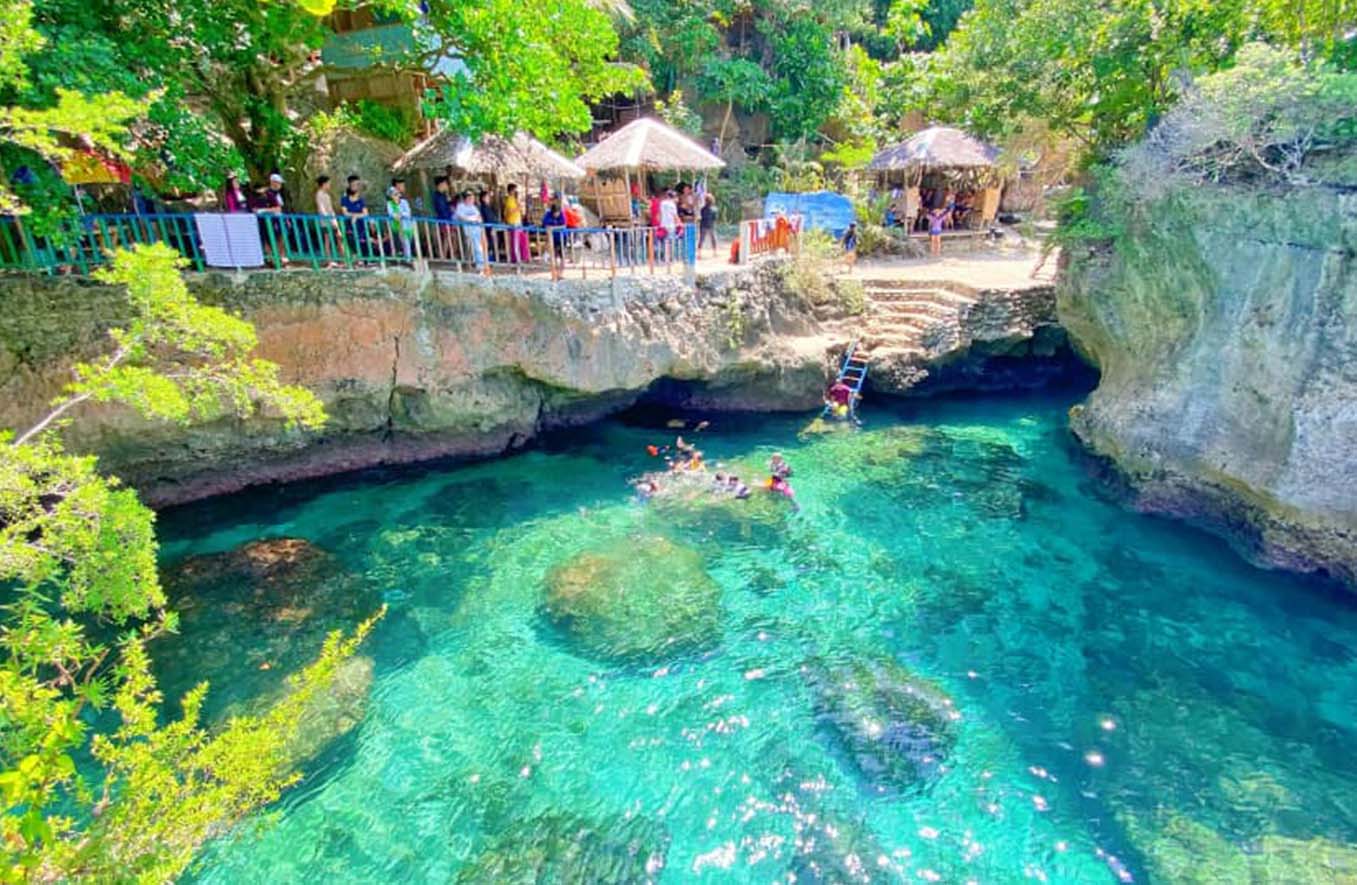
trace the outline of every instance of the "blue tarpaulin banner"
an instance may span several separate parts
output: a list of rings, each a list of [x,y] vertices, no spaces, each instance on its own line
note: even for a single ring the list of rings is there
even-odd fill
[[[856,220],[852,201],[844,195],[829,191],[819,191],[806,193],[789,193],[773,192],[766,196],[763,214],[768,217],[779,211],[786,215],[803,215],[805,229],[819,229],[827,231],[836,238],[841,237],[849,224]]]

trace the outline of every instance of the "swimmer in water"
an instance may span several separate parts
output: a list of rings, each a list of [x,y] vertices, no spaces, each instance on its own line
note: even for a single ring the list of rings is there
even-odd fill
[[[853,395],[852,389],[841,379],[835,382],[829,389],[825,398],[825,402],[834,416],[842,418],[847,417],[850,412]]]
[[[741,482],[737,476],[732,475],[728,478],[727,487],[737,500],[743,500],[750,497],[751,492],[748,486]]]
[[[791,477],[793,473],[792,467],[788,464],[781,453],[774,453],[771,458],[769,464],[769,471],[772,476],[785,480]]]
[[[791,504],[794,510],[799,510],[799,506],[795,500],[795,494],[790,485],[785,479],[777,476],[771,476],[767,482],[767,487],[772,493],[784,495]]]

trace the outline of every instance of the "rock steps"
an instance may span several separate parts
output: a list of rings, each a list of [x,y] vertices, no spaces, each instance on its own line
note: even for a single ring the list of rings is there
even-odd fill
[[[920,357],[937,348],[939,344],[956,340],[960,335],[963,314],[979,300],[975,295],[933,283],[903,280],[868,280],[864,285],[867,305],[861,328],[861,343],[876,359],[888,355],[897,358]]]

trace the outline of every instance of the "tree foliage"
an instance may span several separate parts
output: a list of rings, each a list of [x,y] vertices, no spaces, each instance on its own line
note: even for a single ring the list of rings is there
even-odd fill
[[[92,96],[75,90],[55,89],[49,101],[38,107],[9,102],[0,107],[0,146],[6,159],[30,160],[36,164],[61,163],[70,157],[74,150],[72,144],[78,139],[93,147],[117,156],[124,155],[124,143],[130,121],[143,112],[143,105],[116,91]],[[40,50],[45,44],[44,37],[31,26],[32,0],[0,0],[0,95],[10,95],[30,88],[30,73],[24,57]],[[10,188],[8,179],[0,178],[0,214],[24,211],[24,204]]]
[[[593,125],[589,103],[616,93],[632,92],[647,85],[643,74],[633,66],[617,64],[618,36],[608,15],[586,0],[541,0],[532,4],[513,0],[482,0],[473,4],[456,0],[435,0],[429,4],[427,21],[421,28],[427,56],[453,56],[462,59],[468,71],[453,78],[429,108],[458,131],[474,136],[484,132],[508,134],[519,128],[545,138],[586,131]]]
[[[1120,157],[1124,176],[1137,183],[1137,192],[1149,197],[1154,192],[1247,176],[1260,176],[1279,183],[1304,184],[1313,181],[1306,162],[1323,151],[1357,144],[1357,74],[1305,67],[1296,52],[1257,43],[1242,48],[1233,67],[1202,77],[1188,88],[1182,100],[1144,140],[1126,149]]]
[[[332,635],[318,661],[294,678],[294,692],[263,715],[235,719],[212,731],[198,720],[207,685],[200,685],[183,698],[181,719],[164,722],[161,695],[151,677],[145,643],[176,626],[158,579],[154,517],[131,490],[99,472],[94,458],[65,452],[58,434],[78,404],[89,401],[126,406],[144,417],[186,422],[221,415],[266,412],[295,427],[318,427],[325,414],[311,393],[280,383],[277,366],[249,357],[256,338],[244,321],[194,300],[176,270],[180,259],[165,245],[117,253],[101,279],[128,292],[131,320],[111,333],[107,355],[74,367],[74,379],[45,416],[22,433],[0,432],[0,583],[10,588],[0,623],[0,825],[0,881],[171,879],[184,869],[202,843],[275,798],[297,777],[285,764],[301,709],[329,685],[335,669],[372,627],[363,623],[348,639]]]
[[[1349,0],[1116,0],[1101,5],[1072,0],[977,0],[942,49],[912,71],[913,83],[901,83],[897,96],[909,98],[908,105],[993,138],[1002,138],[1031,120],[1040,120],[1053,131],[1081,141],[1095,157],[1140,137],[1178,100],[1193,77],[1230,67],[1240,46],[1260,38],[1281,47],[1311,47],[1311,54],[1337,54],[1357,16],[1357,7]]]
[[[242,169],[259,178],[283,162],[325,69],[317,53],[333,34],[330,21],[314,13],[335,3],[244,0],[44,0],[33,23],[45,38],[41,49],[28,55],[33,77],[5,93],[8,104],[45,108],[63,89],[89,96],[118,90],[149,103],[148,120],[137,132],[143,162],[164,167],[167,186],[193,189],[218,185],[224,169]],[[429,108],[468,135],[526,129],[544,137],[586,130],[591,124],[588,102],[613,93],[644,87],[644,77],[633,68],[616,64],[617,36],[607,12],[588,0],[549,0],[535,5],[501,0],[435,0],[422,16],[416,5],[384,0],[375,6],[411,28],[413,49],[406,55],[373,57],[374,64],[427,70],[441,58],[458,57],[466,67]]]

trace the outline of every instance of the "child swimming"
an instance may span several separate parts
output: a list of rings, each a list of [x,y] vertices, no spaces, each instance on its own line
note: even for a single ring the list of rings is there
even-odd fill
[[[727,486],[736,499],[743,500],[750,497],[751,492],[748,486],[741,482],[737,476],[732,475],[728,477]]]
[[[794,510],[799,510],[799,506],[795,500],[795,494],[790,485],[785,478],[774,476],[770,476],[767,482],[767,487],[770,492],[783,495],[789,502],[792,506]]]
[[[785,480],[791,477],[793,473],[792,468],[786,461],[781,453],[774,453],[771,458],[769,464],[769,470],[771,475]]]

